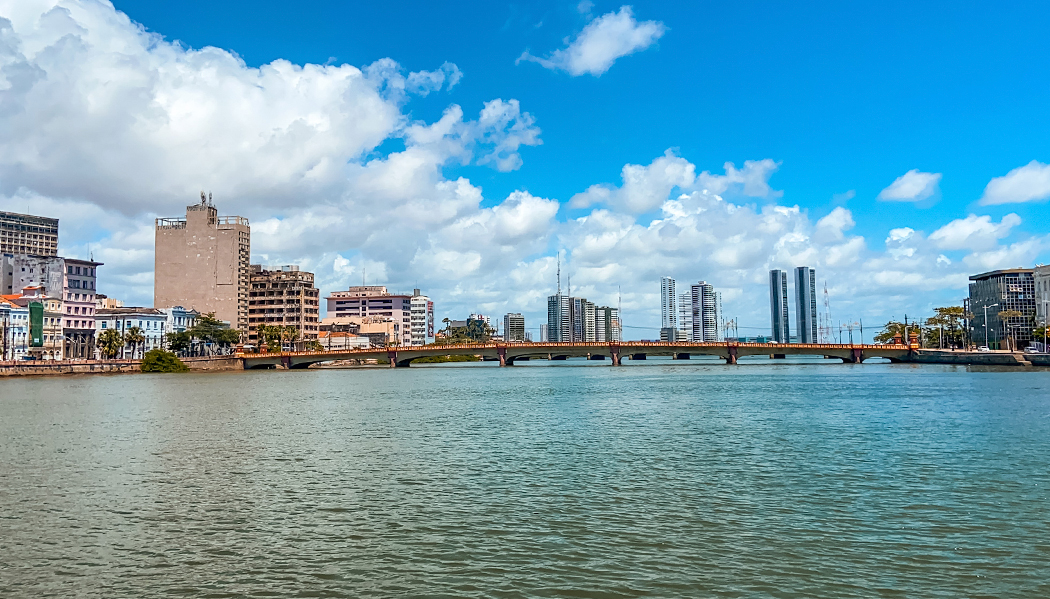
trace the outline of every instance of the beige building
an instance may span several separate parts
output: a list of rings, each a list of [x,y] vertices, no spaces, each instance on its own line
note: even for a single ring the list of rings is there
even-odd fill
[[[27,254],[39,256],[57,256],[59,219],[5,212],[0,212],[0,254]]]
[[[320,326],[321,331],[340,332],[346,332],[356,334],[369,339],[372,347],[382,347],[395,344],[400,330],[396,321],[389,316],[328,316],[321,321]]]
[[[201,204],[187,206],[186,218],[160,218],[156,220],[154,308],[180,306],[202,313],[214,312],[218,319],[229,322],[231,327],[244,331],[248,330],[250,231],[248,220],[238,216],[218,216],[216,209],[203,194]]]
[[[314,273],[300,271],[298,266],[264,267],[260,265],[251,265],[248,317],[248,340],[252,343],[258,342],[258,326],[264,325],[294,326],[299,333],[299,341],[317,340],[318,335],[319,313],[319,291],[314,285]]]

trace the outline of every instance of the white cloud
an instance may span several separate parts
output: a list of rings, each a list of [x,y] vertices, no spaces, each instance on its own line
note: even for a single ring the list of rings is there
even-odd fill
[[[993,205],[1042,201],[1050,197],[1050,166],[1034,160],[1026,165],[1012,170],[1004,176],[993,178],[988,184],[980,201],[981,205]]]
[[[599,76],[606,72],[618,58],[646,49],[659,39],[666,31],[664,24],[657,21],[636,22],[630,6],[624,5],[616,12],[610,12],[592,20],[566,48],[554,51],[548,58],[535,57],[526,50],[516,62],[527,61],[535,62],[549,69],[566,71],[574,76],[589,74]],[[591,5],[580,2],[578,8],[581,13],[589,12]]]
[[[769,158],[757,161],[746,160],[743,168],[738,170],[732,162],[724,163],[725,175],[713,175],[704,170],[697,178],[696,187],[720,195],[733,191],[745,196],[759,198],[776,198],[782,195],[781,191],[772,190],[768,184],[768,180],[781,164]]]
[[[1013,228],[1021,223],[1021,218],[1016,214],[1011,213],[1003,216],[999,224],[992,223],[990,216],[977,216],[972,214],[963,219],[955,219],[932,233],[929,238],[939,249],[980,251],[996,247],[1000,239],[1007,237]]]
[[[942,177],[941,173],[933,173],[921,172],[916,169],[912,169],[897,179],[890,185],[880,192],[877,199],[884,201],[920,202],[932,197],[939,192],[938,186]]]

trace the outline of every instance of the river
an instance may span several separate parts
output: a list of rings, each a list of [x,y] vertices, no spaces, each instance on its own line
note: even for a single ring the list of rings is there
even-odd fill
[[[406,368],[29,378],[0,380],[0,597],[27,597],[1025,597],[1050,596],[1050,372],[908,365],[805,363],[724,365],[699,361],[651,360],[618,368],[579,361],[498,368],[490,364],[456,364]]]

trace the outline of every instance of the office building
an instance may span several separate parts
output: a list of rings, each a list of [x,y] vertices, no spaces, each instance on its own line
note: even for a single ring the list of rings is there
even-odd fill
[[[969,309],[973,315],[971,336],[976,343],[985,344],[994,349],[1023,349],[1032,339],[1032,324],[1036,315],[1035,269],[1016,268],[986,272],[969,277]],[[1014,316],[1000,316],[1004,312],[1013,312]],[[1014,342],[1011,348],[1010,339]]]
[[[695,342],[714,342],[718,340],[718,323],[719,317],[717,309],[717,300],[713,286],[703,281],[691,286],[691,311],[692,329],[690,339]]]
[[[567,342],[572,340],[572,321],[571,298],[558,293],[548,297],[547,340],[551,342]]]
[[[216,209],[202,192],[201,204],[187,206],[185,218],[157,218],[155,225],[155,267],[154,306],[160,308],[180,306],[202,313],[213,313],[217,319],[230,323],[231,327],[244,332],[249,330],[250,250],[250,227],[247,219],[237,216],[219,216]]]
[[[788,284],[787,274],[784,270],[775,269],[769,272],[770,284],[770,303],[772,323],[772,340],[777,343],[790,343]]]
[[[302,271],[295,265],[275,267],[266,267],[251,264],[247,340],[256,345],[259,341],[258,328],[263,325],[272,325],[295,328],[298,342],[304,347],[306,343],[317,339],[319,322],[319,291],[314,285],[314,273]]]
[[[598,306],[584,298],[564,296],[559,293],[548,297],[548,316],[546,328],[546,339],[551,342],[582,342],[619,341],[621,336],[621,328],[617,310],[613,308]],[[541,338],[544,333],[541,328]]]
[[[622,340],[622,336],[621,325],[617,308],[604,306],[595,308],[596,332],[596,342],[618,342]]]
[[[411,316],[410,329],[411,345],[418,346],[434,343],[435,333],[434,310],[434,302],[427,296],[422,295],[419,289],[414,289],[410,302]]]
[[[167,332],[167,315],[159,309],[140,307],[122,307],[124,308],[100,309],[96,312],[96,337],[106,330],[115,330],[125,336],[129,329],[137,328],[144,339],[140,345],[135,346],[125,343],[116,357],[130,359],[140,357],[146,352],[155,349],[163,349],[164,337]]]
[[[504,331],[504,340],[509,343],[514,342],[526,342],[525,321],[524,316],[519,313],[509,313],[504,316],[504,321],[503,325]]]
[[[412,296],[401,294],[390,294],[386,286],[352,286],[346,291],[333,292],[326,298],[327,306],[327,313],[329,317],[356,319],[363,324],[367,318],[381,317],[389,320],[390,334],[386,343],[392,345],[410,345],[412,341]],[[381,321],[374,321],[369,324],[377,324]]]
[[[1040,265],[1033,268],[1033,280],[1035,291],[1036,309],[1037,323],[1041,325],[1046,324],[1050,313],[1050,266]]]
[[[795,268],[796,331],[798,343],[818,343],[817,326],[817,305],[815,275],[815,270],[808,267],[803,266]]]
[[[540,343],[549,342],[549,332],[548,334],[549,328],[547,323],[542,323],[540,326]]]
[[[0,254],[26,254],[49,257],[57,257],[58,241],[58,219],[0,211]]]

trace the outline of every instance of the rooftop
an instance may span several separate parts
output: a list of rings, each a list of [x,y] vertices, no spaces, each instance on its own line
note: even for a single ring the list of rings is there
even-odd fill
[[[978,274],[970,276],[968,280],[976,281],[1003,275],[1016,274],[1034,273],[1034,269],[1028,268],[1014,268],[1012,269],[1002,269]]]

